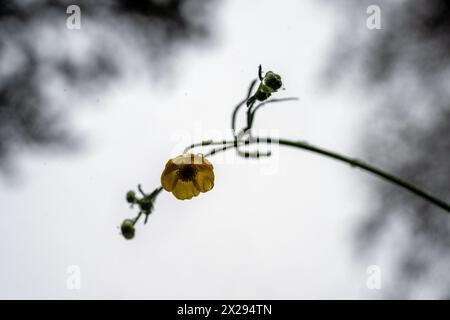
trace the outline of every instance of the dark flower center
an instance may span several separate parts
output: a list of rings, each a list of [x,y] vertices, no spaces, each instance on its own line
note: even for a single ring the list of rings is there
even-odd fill
[[[197,169],[192,165],[190,164],[186,164],[188,165],[183,165],[182,168],[180,168],[178,172],[179,176],[180,179],[184,181],[192,181],[195,177],[197,173]]]

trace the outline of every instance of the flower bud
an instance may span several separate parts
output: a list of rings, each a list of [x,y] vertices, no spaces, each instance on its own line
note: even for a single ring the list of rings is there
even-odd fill
[[[282,85],[281,76],[272,72],[273,71],[270,71],[266,73],[266,74],[263,81],[265,85],[272,89],[272,91],[277,91]]]
[[[134,191],[128,191],[126,195],[126,201],[131,204],[133,204],[137,202],[136,195]]]
[[[148,196],[139,200],[138,203],[141,210],[150,213],[153,209],[153,197]]]
[[[281,76],[272,72],[273,71],[270,71],[266,73],[266,74],[263,81],[265,85],[272,89],[272,91],[277,91],[282,85]]]
[[[255,98],[259,101],[263,101],[267,99],[271,96],[271,94],[273,91],[270,87],[264,84],[261,84],[255,94]]]
[[[122,224],[121,227],[121,232],[125,239],[129,240],[133,239],[135,235],[135,231],[134,222],[132,219],[125,219]]]

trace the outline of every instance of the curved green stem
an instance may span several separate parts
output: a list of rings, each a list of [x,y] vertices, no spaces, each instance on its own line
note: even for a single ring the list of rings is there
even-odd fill
[[[305,150],[343,162],[355,167],[362,169],[384,179],[389,182],[399,186],[405,189],[437,206],[450,213],[450,205],[446,202],[416,186],[397,177],[390,173],[363,162],[357,159],[354,159],[344,155],[309,144],[305,142],[282,139],[275,139],[268,137],[254,137],[246,141],[246,144],[253,144],[266,143],[271,144],[276,143],[280,145],[293,147]],[[221,148],[214,149],[204,156],[209,156],[231,149],[236,148],[238,144],[233,144],[233,141],[228,141],[228,144]]]

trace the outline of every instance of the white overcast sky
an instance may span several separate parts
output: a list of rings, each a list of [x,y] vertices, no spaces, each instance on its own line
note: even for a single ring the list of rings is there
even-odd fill
[[[360,91],[347,85],[331,92],[322,85],[323,70],[327,64],[340,17],[318,1],[247,1],[231,0],[219,4],[211,42],[201,46],[193,45],[183,48],[168,64],[167,77],[156,71],[140,69],[138,51],[134,58],[123,62],[126,74],[106,90],[79,96],[63,90],[74,107],[72,124],[86,139],[84,150],[73,154],[35,153],[25,154],[17,165],[21,173],[18,179],[0,183],[0,298],[89,298],[219,299],[378,298],[381,292],[368,290],[366,268],[374,263],[382,268],[383,286],[389,287],[389,260],[373,256],[357,258],[352,252],[355,226],[368,212],[371,195],[366,185],[375,178],[336,162],[302,151],[286,148],[278,149],[270,162],[234,160],[231,156],[210,159],[215,166],[216,182],[213,190],[190,201],[179,201],[164,191],[157,200],[154,213],[146,226],[139,225],[134,241],[124,241],[117,228],[122,220],[135,214],[124,201],[125,192],[141,182],[147,192],[159,185],[160,174],[167,160],[182,151],[185,142],[229,135],[231,108],[243,95],[259,64],[282,75],[286,89],[277,96],[298,96],[300,101],[268,106],[257,116],[255,128],[277,133],[282,137],[308,142],[355,156],[360,154],[355,138],[362,129],[368,109],[363,106]],[[77,265],[81,272],[81,290],[67,290],[67,267]],[[87,17],[81,30],[65,32],[89,32],[89,22]],[[365,28],[365,12],[361,12],[361,28]]]

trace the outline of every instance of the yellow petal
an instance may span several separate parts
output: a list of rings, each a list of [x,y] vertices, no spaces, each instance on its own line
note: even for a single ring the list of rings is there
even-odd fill
[[[196,187],[202,192],[207,192],[213,188],[214,184],[214,175],[213,171],[209,170],[202,170],[197,173],[196,182],[198,186]]]
[[[193,184],[191,184],[192,194],[193,192],[194,197],[198,196],[200,194],[200,190],[196,188],[197,187]]]
[[[163,188],[167,191],[172,191],[172,189],[176,179],[177,179],[177,175],[176,171],[174,171],[168,174],[163,174],[161,177],[161,184]]]
[[[185,155],[180,155],[171,160],[175,165],[180,166],[178,165],[189,164],[190,162],[190,158],[191,160],[190,154],[183,154]]]
[[[161,184],[166,191],[172,191],[173,186],[177,178],[177,170],[178,166],[171,161],[173,160],[169,160],[161,176]]]
[[[189,164],[202,165],[206,164],[212,167],[211,163],[207,160],[205,159],[203,154],[195,154],[188,153],[178,156],[172,160],[176,165]]]
[[[191,155],[192,163],[196,165],[201,165],[205,164],[206,159],[205,159],[203,154],[194,154],[196,155]]]
[[[192,182],[186,182],[179,179],[172,191],[173,195],[178,199],[182,200],[191,199],[199,194],[199,192],[194,186]]]

